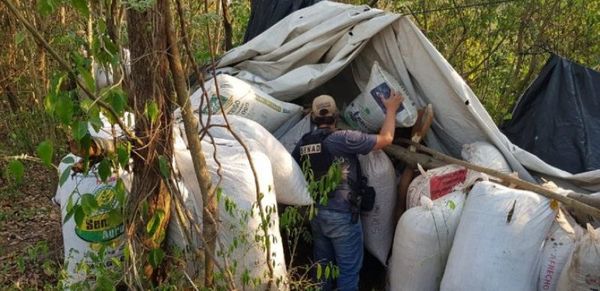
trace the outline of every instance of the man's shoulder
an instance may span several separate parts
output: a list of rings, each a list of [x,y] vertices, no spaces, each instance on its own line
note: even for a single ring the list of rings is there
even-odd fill
[[[372,149],[376,142],[376,135],[369,134],[362,132],[354,130],[337,130],[329,136],[326,140],[327,144],[343,152],[350,153],[367,153]]]

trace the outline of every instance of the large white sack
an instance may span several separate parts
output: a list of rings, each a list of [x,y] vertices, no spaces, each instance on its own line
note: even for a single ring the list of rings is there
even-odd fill
[[[101,263],[110,268],[113,264],[113,258],[123,262],[124,230],[123,221],[112,221],[107,219],[107,213],[112,210],[120,211],[122,206],[116,198],[114,188],[116,184],[117,177],[114,175],[108,179],[106,183],[101,181],[96,175],[96,168],[91,168],[87,175],[80,173],[74,174],[71,170],[72,165],[81,159],[70,153],[60,163],[58,169],[60,177],[65,171],[69,173],[64,183],[57,188],[54,200],[60,206],[64,249],[64,261],[67,273],[66,286],[89,279],[93,280],[93,270],[87,275],[84,268],[77,268],[82,264],[92,266],[91,255],[97,255],[101,247],[105,247],[104,256]],[[75,216],[71,217],[65,222],[69,207],[80,204],[80,197],[85,194],[92,194],[101,208],[88,215],[84,214],[81,225],[76,225]],[[125,186],[128,190],[131,182],[129,174],[123,173],[122,178]]]
[[[303,118],[293,127],[284,134],[279,140],[283,145],[288,152],[292,153],[295,148],[297,144],[303,136],[311,131],[316,128],[316,125],[311,122],[311,115],[309,114]]]
[[[366,89],[353,101],[347,106],[344,112],[344,119],[351,127],[366,132],[375,133],[382,127],[385,117],[386,110],[381,97],[384,96],[389,96],[391,90],[398,92],[405,97],[402,105],[396,115],[396,126],[401,127],[409,127],[415,124],[417,117],[417,111],[414,102],[408,95],[403,87],[388,73],[383,70],[376,61],[374,62]]]
[[[300,167],[279,141],[259,124],[251,120],[238,116],[228,114],[227,119],[234,133],[240,137],[243,141],[253,141],[261,145],[265,149],[265,153],[269,158],[271,162],[276,196],[279,203],[290,205],[310,205],[313,201],[308,191],[308,185]],[[209,132],[213,137],[230,140],[236,140],[229,130],[223,127],[211,127]],[[211,116],[210,124],[225,124],[224,116]],[[183,124],[180,124],[180,131],[183,133]],[[184,140],[188,143],[183,134]]]
[[[406,211],[401,217],[396,228],[393,251],[390,261],[389,277],[391,290],[405,290],[434,291],[439,289],[446,263],[460,219],[465,199],[465,193],[458,191],[447,195],[433,202],[428,197],[422,196],[422,206],[412,208]]]
[[[229,75],[221,74],[216,77],[218,85],[219,95],[217,95],[217,90],[214,78],[204,83],[205,88],[210,100],[209,105],[213,114],[220,114],[219,100],[217,96],[220,96],[223,109],[226,114],[241,116],[257,122],[267,129],[270,132],[274,133],[280,127],[288,128],[297,122],[301,117],[303,107],[295,104],[283,102],[276,99],[243,81]],[[201,110],[203,114],[208,113],[208,106],[202,97],[203,93],[201,87],[189,97],[193,110],[197,113]],[[179,108],[175,113],[176,119],[182,115]]]
[[[575,244],[574,249],[560,276],[557,290],[562,291],[593,291],[600,290],[600,228],[594,229],[589,223],[587,226],[587,233]]]
[[[464,189],[472,186],[481,175],[458,165],[447,165],[425,171],[419,166],[420,173],[422,174],[413,179],[407,191],[407,209],[420,205],[421,197],[424,196],[430,198],[431,200],[435,200],[456,190]]]
[[[543,242],[551,226],[556,213],[550,206],[550,200],[532,192],[513,189],[489,182],[480,182],[475,184],[467,198],[446,267],[441,286],[441,291],[450,290],[512,290],[516,291],[537,289],[540,267],[540,261]]]
[[[383,265],[387,265],[387,258],[392,245],[395,224],[394,215],[394,211],[397,197],[396,178],[394,167],[388,156],[383,151],[379,150],[365,155],[359,155],[358,157],[363,175],[368,178],[368,185],[374,188],[376,193],[374,207],[370,212],[361,212],[361,218],[364,236],[364,242],[366,249],[378,259]]]
[[[467,144],[463,145],[461,153],[462,158],[467,161],[474,164],[485,167],[505,173],[510,173],[512,172],[511,168],[506,160],[500,151],[496,147],[489,143],[485,142],[474,142],[476,143]]]
[[[541,268],[538,286],[538,290],[542,291],[551,290],[556,290],[559,278],[563,269],[569,258],[576,240],[581,237],[583,231],[570,216],[562,211],[559,212],[545,241],[541,261]]]
[[[238,287],[243,286],[243,277],[246,272],[252,279],[257,278],[261,279],[259,286],[245,286],[251,290],[265,289],[268,271],[264,241],[255,242],[256,236],[263,236],[255,182],[249,163],[243,148],[235,141],[219,139],[215,139],[216,147],[216,160],[213,156],[215,150],[209,142],[201,141],[211,179],[215,184],[221,178],[219,186],[222,190],[219,200],[219,224],[218,239],[225,249],[218,246],[218,251],[224,252],[233,270]],[[262,147],[251,141],[247,142],[251,158],[257,170],[258,186],[261,196],[262,209],[268,216],[268,236],[270,240],[273,267],[276,281],[286,282],[286,269],[277,211],[277,204],[274,191],[272,174],[270,170],[271,164]],[[190,153],[182,142],[176,142],[174,149],[176,164],[186,189],[181,193],[186,207],[191,212],[199,226],[202,221],[202,195],[196,179]],[[191,245],[187,243],[183,229],[189,234],[194,231],[190,225],[177,225],[179,219],[172,217],[172,222],[169,226],[170,243],[184,250],[195,250],[202,245],[200,237],[195,234],[192,238]],[[222,254],[217,257],[222,266],[225,262]],[[286,289],[283,285],[273,285],[273,289]],[[217,161],[223,166],[219,172]]]

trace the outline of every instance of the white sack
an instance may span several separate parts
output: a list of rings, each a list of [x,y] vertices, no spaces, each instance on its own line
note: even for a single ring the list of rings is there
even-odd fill
[[[238,116],[228,114],[227,118],[232,130],[244,141],[253,141],[261,145],[265,150],[265,154],[269,157],[272,167],[272,173],[275,185],[275,192],[279,203],[290,205],[310,205],[313,201],[308,191],[308,185],[300,167],[279,141],[259,124],[251,120]],[[213,137],[230,140],[236,140],[227,128],[220,127],[213,127],[208,130]],[[225,119],[221,116],[211,116],[211,124],[225,124]],[[180,131],[183,133],[183,124],[180,124]],[[266,170],[256,167],[257,171],[262,171]],[[184,133],[183,136],[187,144]],[[205,139],[207,142],[211,139]]]
[[[424,171],[420,166],[421,175],[413,179],[407,191],[407,209],[420,205],[421,197],[424,196],[430,198],[431,200],[435,200],[456,190],[467,188],[473,185],[477,179],[482,176],[463,167],[455,165],[448,165]]]
[[[301,117],[302,111],[302,107],[298,105],[277,100],[262,91],[239,79],[225,74],[221,74],[216,77],[220,97],[223,108],[226,114],[242,116],[260,124],[270,132],[274,132],[281,127],[288,128],[297,122]],[[210,101],[210,108],[213,114],[221,114],[214,78],[207,81],[204,85]],[[190,96],[190,100],[192,108],[196,113],[201,110],[203,114],[208,113],[208,106],[202,97],[203,93],[202,89],[200,88]],[[175,113],[177,119],[181,114],[179,108]]]
[[[381,99],[390,94],[390,89],[400,93],[405,98],[399,110],[396,114],[396,126],[401,127],[409,127],[415,124],[417,117],[417,111],[414,103],[408,95],[403,87],[388,73],[381,68],[377,62],[374,62],[369,80],[365,90],[361,92],[358,97],[347,106],[344,112],[344,119],[351,127],[366,132],[375,133],[381,128],[385,119],[386,109]]]
[[[506,160],[500,151],[496,147],[491,144],[487,142],[473,142],[475,143],[467,144],[463,145],[461,153],[462,158],[467,161],[476,165],[485,167],[505,173],[511,173],[512,171]]]
[[[458,191],[447,195],[433,202],[428,197],[422,196],[422,206],[412,208],[406,211],[401,217],[396,228],[395,237],[389,272],[391,290],[407,290],[432,291],[439,290],[440,283],[453,241],[455,232],[459,223],[465,197],[463,192]]]
[[[480,182],[475,184],[467,198],[446,267],[440,290],[479,290],[483,291],[508,290],[516,291],[537,289],[540,267],[540,261],[543,242],[551,226],[556,213],[550,206],[550,200],[532,192],[513,189],[489,182]]]
[[[358,157],[363,175],[368,179],[368,185],[374,188],[376,193],[374,207],[370,212],[361,212],[361,218],[364,236],[364,242],[366,249],[378,259],[383,265],[387,265],[387,258],[392,245],[395,224],[394,215],[394,211],[397,196],[396,177],[394,167],[388,156],[382,150],[372,152],[367,155],[358,155]]]
[[[560,276],[557,290],[562,291],[593,291],[600,290],[600,228],[594,229],[589,223],[587,226],[587,233],[575,244],[574,249]]]
[[[563,269],[569,258],[577,238],[581,237],[583,231],[570,216],[562,211],[559,212],[545,241],[541,261],[541,268],[538,286],[538,290],[543,291],[549,290],[551,291],[556,290],[559,278]]]
[[[245,286],[251,290],[265,289],[268,270],[264,242],[255,242],[255,235],[263,236],[260,217],[254,178],[243,148],[234,141],[219,139],[215,139],[217,146],[216,153],[217,159],[222,166],[220,173],[222,177],[219,186],[223,191],[219,200],[219,213],[220,227],[218,238],[225,248],[220,250],[227,253],[230,247],[237,245],[227,256],[230,263],[237,262],[237,266],[233,272],[235,276],[237,286],[243,286],[242,281],[243,272],[248,272],[250,278],[261,278],[261,286]],[[273,177],[270,170],[271,165],[261,146],[253,142],[248,141],[251,158],[258,171],[259,190],[262,195],[262,209],[270,216],[268,231],[271,246],[272,260],[276,279],[286,282],[286,269],[281,236],[279,230],[279,225],[276,202],[273,184]],[[191,211],[197,224],[202,224],[202,195],[195,175],[190,152],[185,147],[184,143],[180,141],[175,144],[174,153],[176,163],[186,189],[181,194],[187,209]],[[169,242],[184,250],[196,250],[201,244],[200,236],[192,236],[191,245],[186,242],[183,230],[189,233],[194,231],[188,224],[178,225],[179,219],[173,216],[169,228]],[[202,140],[202,146],[206,159],[209,172],[214,183],[219,181],[218,169],[216,161],[213,157],[214,149],[210,143]],[[219,263],[223,266],[224,260],[222,255],[218,255]],[[277,289],[286,288],[282,285],[273,286]]]
[[[284,134],[279,140],[283,145],[288,152],[292,153],[295,147],[300,140],[303,136],[311,131],[316,128],[316,125],[311,122],[311,115],[309,114],[303,118],[293,127]]]
[[[124,231],[123,222],[112,222],[106,219],[106,213],[111,210],[118,210],[122,207],[115,197],[114,188],[116,184],[116,176],[110,177],[105,184],[96,175],[96,168],[91,169],[86,176],[80,172],[72,176],[71,166],[81,159],[70,153],[63,159],[58,168],[60,177],[67,170],[69,175],[64,184],[58,186],[54,200],[60,206],[64,249],[64,261],[66,266],[67,276],[65,283],[66,286],[89,279],[94,275],[93,270],[88,274],[76,267],[83,263],[92,267],[92,262],[90,255],[97,255],[101,246],[105,246],[105,251],[102,263],[107,267],[113,266],[112,258],[123,261]],[[80,196],[88,193],[94,195],[101,208],[88,215],[84,215],[82,225],[76,225],[74,215],[64,222],[70,205],[78,205]],[[124,173],[121,177],[126,188],[130,187],[131,180],[129,175]]]

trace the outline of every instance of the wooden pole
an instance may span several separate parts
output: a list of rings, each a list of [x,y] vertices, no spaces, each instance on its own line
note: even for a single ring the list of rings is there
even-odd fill
[[[472,170],[487,174],[498,178],[506,182],[512,183],[519,188],[537,193],[550,199],[556,200],[562,203],[566,206],[582,213],[584,213],[593,217],[600,218],[600,208],[596,207],[600,201],[589,197],[586,202],[591,202],[592,206],[576,199],[585,195],[577,193],[570,194],[566,196],[557,193],[551,190],[535,184],[531,183],[501,172],[477,165],[472,164],[446,155],[419,144],[406,139],[399,139],[400,142],[407,145],[413,146],[418,150],[429,154],[432,158],[446,163],[460,165]],[[391,145],[386,148],[386,152],[387,152],[398,158],[402,159],[402,157],[393,154],[398,151],[399,146],[395,145]]]

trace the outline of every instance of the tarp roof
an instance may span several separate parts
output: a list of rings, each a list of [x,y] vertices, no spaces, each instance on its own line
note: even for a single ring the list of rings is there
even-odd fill
[[[375,60],[404,85],[410,96],[420,108],[429,103],[434,105],[435,118],[432,128],[425,141],[431,147],[454,156],[459,156],[463,144],[484,140],[493,143],[503,153],[513,169],[524,179],[534,181],[533,177],[526,169],[564,180],[593,191],[600,191],[600,170],[573,175],[549,165],[534,155],[516,146],[500,131],[468,85],[409,18],[365,6],[355,6],[326,1],[322,1],[310,7],[296,11],[244,45],[233,49],[223,56],[218,65],[221,71],[236,75],[281,100],[291,101],[326,83],[350,65],[354,79],[359,88],[365,88],[371,66]]]

